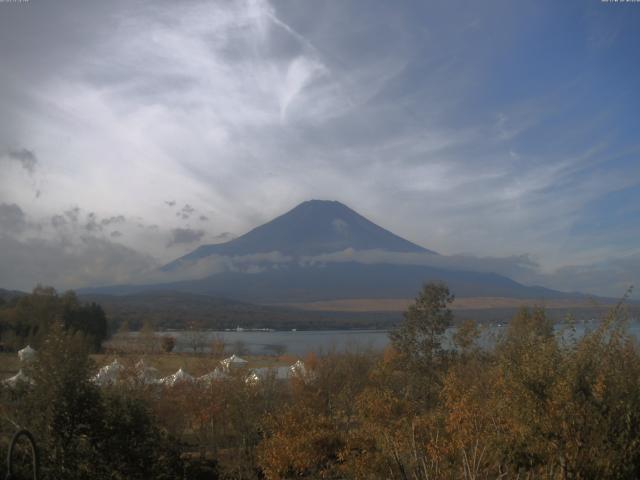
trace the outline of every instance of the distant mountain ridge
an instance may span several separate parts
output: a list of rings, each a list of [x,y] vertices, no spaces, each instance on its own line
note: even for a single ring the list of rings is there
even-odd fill
[[[20,291],[16,290],[11,290],[0,288],[0,299],[7,301],[12,299],[16,297],[20,297],[28,294],[25,292]]]
[[[335,299],[366,298],[412,298],[425,282],[442,281],[447,283],[453,293],[460,297],[500,297],[539,300],[566,298],[579,298],[580,294],[567,293],[536,286],[526,286],[500,274],[413,264],[396,264],[376,255],[381,252],[386,255],[412,253],[440,258],[439,254],[408,241],[373,223],[341,203],[333,201],[311,200],[229,242],[213,245],[204,245],[163,267],[161,274],[167,281],[148,285],[119,285],[87,289],[82,292],[118,295],[139,294],[150,290],[179,292],[222,297],[240,301],[264,304],[319,301]],[[348,251],[373,252],[378,260],[365,263],[355,261]],[[212,265],[222,259],[222,268],[207,270],[209,257]],[[278,252],[275,260],[268,254]],[[202,272],[198,278],[192,272]],[[178,281],[174,278],[192,278]]]
[[[560,292],[540,287],[525,286],[504,276],[492,273],[446,270],[421,265],[364,264],[353,262],[336,262],[318,266],[302,266],[294,263],[285,267],[264,270],[257,273],[223,272],[200,279],[149,285],[122,285],[83,290],[83,292],[119,295],[138,294],[149,290],[162,291],[176,291],[216,296],[260,304],[318,301],[336,299],[363,298],[410,298],[415,296],[426,281],[444,281],[455,295],[463,297],[475,296],[482,297],[528,298],[536,300],[580,297],[580,295]]]
[[[173,271],[182,264],[194,262],[212,255],[229,256],[236,256],[275,252],[294,257],[311,256],[342,251],[350,248],[354,250],[371,250],[376,249],[390,252],[413,253],[437,253],[410,242],[375,224],[340,202],[323,200],[311,200],[302,203],[286,213],[260,226],[237,238],[225,243],[200,246],[192,252],[164,266],[163,271]]]

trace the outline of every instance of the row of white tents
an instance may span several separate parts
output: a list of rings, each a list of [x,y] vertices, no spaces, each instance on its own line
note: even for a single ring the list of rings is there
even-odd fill
[[[228,378],[231,372],[245,368],[248,362],[235,355],[221,361],[219,366],[210,372],[198,377],[193,376],[180,367],[175,373],[159,379],[157,369],[146,364],[144,360],[140,360],[135,366],[129,377],[147,385],[155,384],[170,387],[183,383],[196,383],[208,385],[217,380]],[[299,360],[291,366],[254,368],[248,371],[244,381],[251,383],[257,383],[270,377],[280,380],[286,380],[296,376],[301,377],[306,376],[307,372],[303,362]],[[116,359],[111,363],[101,368],[92,380],[97,384],[103,386],[116,384],[125,377],[125,367]]]
[[[249,362],[234,354],[220,362],[219,366],[210,372],[198,377],[194,377],[181,368],[172,374],[161,378],[157,369],[148,365],[142,358],[135,366],[133,371],[129,371],[129,378],[148,385],[155,384],[171,387],[181,383],[196,383],[209,385],[214,381],[228,378],[233,371],[243,370]],[[303,362],[299,360],[292,365],[288,366],[255,368],[248,371],[245,378],[245,382],[254,384],[269,378],[274,378],[278,380],[285,380],[295,377],[305,378],[308,372]],[[91,381],[101,386],[114,385],[127,376],[126,368],[116,358],[113,362],[100,368]],[[34,384],[32,380],[20,369],[16,375],[6,379],[1,383],[12,388],[21,383]],[[19,359],[24,364],[33,360],[37,354],[36,350],[28,346],[18,352]]]

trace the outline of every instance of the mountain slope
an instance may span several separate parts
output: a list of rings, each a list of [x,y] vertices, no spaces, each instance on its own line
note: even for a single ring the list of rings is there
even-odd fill
[[[202,294],[258,303],[307,302],[334,299],[365,298],[410,298],[415,296],[426,281],[444,281],[457,296],[500,297],[542,299],[568,298],[576,296],[540,287],[527,287],[499,274],[477,272],[445,270],[426,266],[379,264],[364,264],[353,262],[327,263],[322,266],[302,266],[295,264],[275,269],[266,269],[257,273],[226,272],[195,280],[152,285],[134,285],[105,287],[97,289],[85,289],[84,292],[96,292],[119,295],[155,290],[176,291]]]
[[[340,261],[334,256],[331,261],[317,255],[350,249],[361,251],[416,253],[434,255],[438,254],[408,241],[376,225],[339,202],[313,200],[301,204],[290,211],[230,242],[216,245],[205,245],[163,267],[167,282],[151,285],[124,285],[83,290],[94,293],[127,294],[144,292],[150,290],[195,293],[257,303],[281,303],[360,298],[412,298],[426,281],[442,281],[448,284],[452,292],[460,297],[500,297],[540,299],[575,298],[576,294],[569,294],[538,287],[528,287],[496,273],[455,270],[423,265],[394,264],[379,257],[376,262],[360,263],[347,256]],[[213,255],[224,257],[224,268],[207,271],[216,273],[186,281],[169,281],[181,277],[193,267],[207,266],[207,262],[199,261]],[[276,261],[266,260],[257,253],[280,252],[281,256]]]
[[[11,300],[16,297],[20,297],[28,294],[26,293],[21,291],[13,290],[9,290],[0,288],[0,299],[4,301],[8,301]]]
[[[303,203],[286,213],[268,222],[233,240],[222,244],[204,245],[163,267],[163,271],[171,271],[184,262],[196,261],[211,255],[236,256],[277,251],[285,255],[297,257],[315,255],[340,251],[350,248],[357,250],[367,250],[376,249],[393,252],[408,252],[435,253],[398,236],[368,220],[340,202],[332,201],[311,200]]]

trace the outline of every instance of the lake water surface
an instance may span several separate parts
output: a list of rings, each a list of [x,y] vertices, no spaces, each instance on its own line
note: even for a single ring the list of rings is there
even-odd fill
[[[211,331],[199,332],[174,331],[170,332],[161,332],[160,335],[169,335],[176,338],[176,351],[188,352],[200,343],[207,351],[215,340],[220,340],[224,342],[226,351],[230,352],[257,355],[281,354],[285,353],[293,355],[305,355],[310,352],[325,353],[332,351],[361,350],[367,349],[380,350],[384,349],[389,342],[387,331],[379,330],[339,330],[333,331],[231,331],[215,332]]]
[[[158,332],[159,335],[176,337],[176,352],[190,352],[195,348],[199,351],[209,351],[211,344],[216,340],[224,342],[225,350],[230,353],[240,353],[256,355],[279,355],[284,353],[301,356],[310,352],[325,353],[332,351],[339,352],[349,350],[370,350],[381,351],[389,344],[388,330],[333,330],[331,331],[173,331]],[[594,330],[599,325],[598,321],[578,322],[574,334],[561,323],[556,326],[557,332],[565,338],[572,336],[579,338],[586,332]],[[484,329],[480,342],[483,347],[490,347],[505,331],[505,327],[494,325]],[[628,331],[640,341],[640,322],[634,321],[629,324]],[[451,348],[451,338],[456,329],[452,328],[446,332],[444,344],[445,348]],[[137,336],[135,332],[129,335]]]

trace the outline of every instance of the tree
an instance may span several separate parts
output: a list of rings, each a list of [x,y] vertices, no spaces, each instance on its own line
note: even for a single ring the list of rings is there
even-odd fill
[[[442,353],[441,342],[442,336],[451,324],[453,319],[452,311],[447,307],[455,298],[444,283],[427,283],[413,303],[404,313],[404,320],[400,326],[390,334],[392,346],[400,355],[404,361],[408,362],[410,367],[420,370],[428,370],[433,366],[435,357]]]
[[[124,351],[130,351],[136,348],[132,348],[134,342],[130,334],[130,325],[128,320],[124,319],[119,325],[118,329],[115,336],[117,343],[118,348]]]
[[[207,335],[203,328],[203,323],[196,321],[189,321],[187,324],[187,328],[183,335],[185,341],[192,349],[194,354],[205,349],[207,339]]]
[[[53,287],[45,287],[38,285],[31,294],[20,297],[15,303],[2,311],[2,323],[6,323],[5,329],[12,331],[14,339],[12,347],[19,348],[28,343],[38,347],[55,321],[61,321],[65,330],[71,332],[79,332],[90,339],[93,351],[99,351],[102,343],[108,336],[108,332],[106,316],[102,308],[95,303],[85,304],[81,303],[73,291],[69,291],[60,296]]]
[[[117,333],[118,335],[123,336],[127,336],[130,332],[130,328],[129,321],[125,319],[125,320],[121,322],[118,328]]]
[[[175,337],[171,336],[163,336],[161,341],[161,345],[163,350],[165,353],[169,353],[173,351],[174,347],[175,347],[176,341]]]
[[[553,327],[543,309],[522,310],[514,320],[505,338],[497,347],[495,402],[492,409],[508,428],[502,449],[515,473],[524,469],[535,476],[545,476],[551,470],[557,472],[555,478],[637,478],[640,473],[640,357],[636,341],[626,330],[627,321],[617,307],[600,324],[596,330],[569,341],[553,335]]]
[[[158,339],[155,333],[154,327],[151,322],[147,318],[144,322],[139,334],[142,348],[145,352],[152,353],[156,350]]]
[[[34,386],[24,402],[23,421],[38,439],[43,456],[43,469],[48,478],[90,478],[91,467],[97,460],[97,452],[92,449],[91,438],[95,432],[99,430],[99,420],[101,416],[99,389],[89,380],[94,367],[89,355],[89,345],[81,335],[66,333],[61,323],[54,323],[42,345],[37,359],[27,373],[33,380]]]
[[[86,304],[81,304],[78,300],[74,292],[70,291],[64,294],[61,298],[63,305],[63,311],[62,316],[64,323],[65,329],[71,332],[80,332],[89,338],[94,352],[101,351],[102,342],[108,337],[108,327],[105,313],[101,306],[93,302]]]
[[[517,314],[509,323],[506,338],[504,343],[511,344],[536,342],[539,340],[544,340],[552,338],[554,334],[553,320],[547,316],[544,308],[539,307],[535,307],[531,309],[527,307],[522,307]]]
[[[453,336],[453,340],[454,344],[462,355],[465,355],[473,349],[480,335],[480,332],[475,321],[471,320],[465,320],[457,329]]]
[[[305,379],[294,378],[291,385],[292,403],[279,407],[275,414],[266,417],[264,423],[265,436],[258,449],[259,463],[267,479],[295,478],[354,478],[340,474],[341,467],[349,452],[347,441],[358,422],[359,406],[357,399],[369,381],[369,373],[375,360],[375,356],[365,352],[346,352],[308,360],[304,365],[314,372]],[[360,450],[361,443],[354,449]]]
[[[27,369],[27,375],[33,379],[33,384],[29,386],[11,414],[19,425],[23,425],[33,433],[38,443],[44,478],[89,480],[98,479],[167,479],[180,478],[182,466],[175,442],[160,429],[158,422],[142,399],[118,390],[102,391],[90,380],[96,368],[89,356],[90,345],[84,335],[66,332],[60,322],[52,325],[34,364]]]
[[[213,339],[210,346],[211,354],[214,358],[223,358],[225,349],[225,344],[224,337],[220,334],[216,334]]]
[[[100,434],[95,443],[96,449],[101,453],[100,462],[96,470],[102,469],[102,477],[117,480],[134,479],[168,479],[180,478],[183,471],[176,441],[160,429],[156,420],[143,400],[136,398],[107,392],[103,399],[103,416]]]

